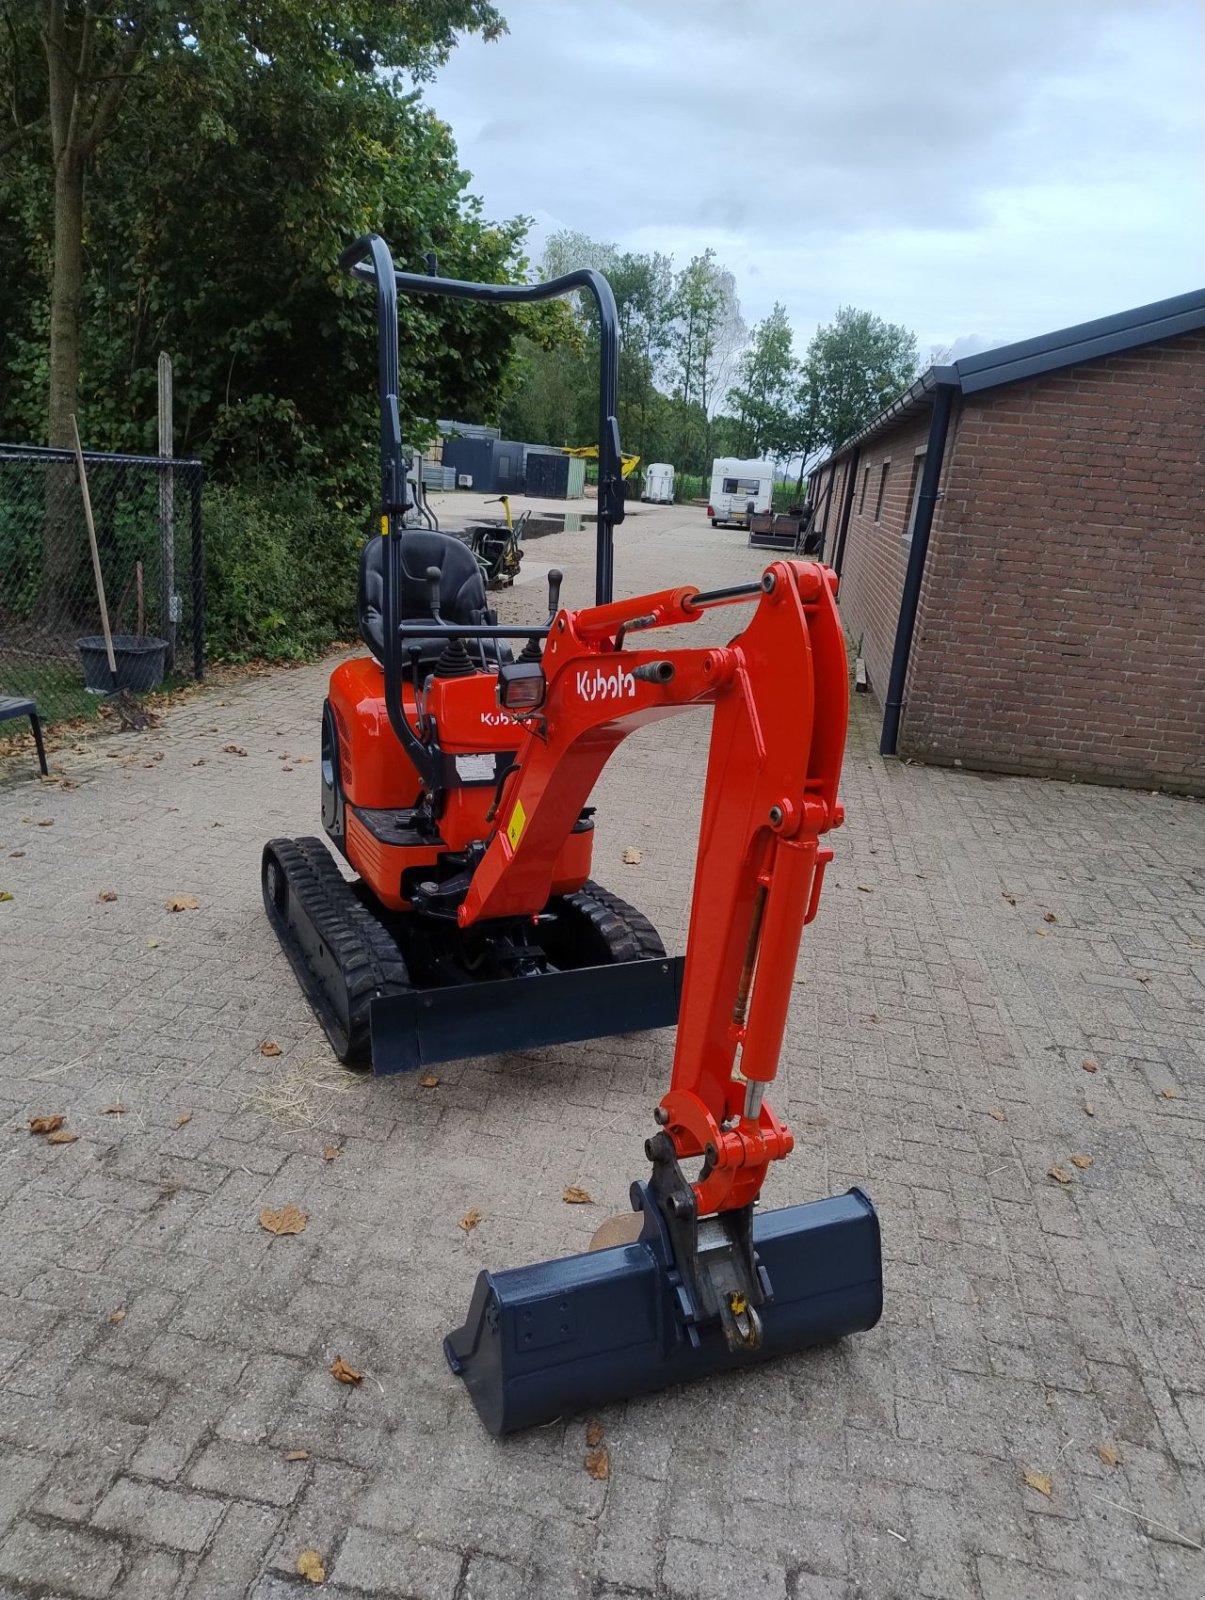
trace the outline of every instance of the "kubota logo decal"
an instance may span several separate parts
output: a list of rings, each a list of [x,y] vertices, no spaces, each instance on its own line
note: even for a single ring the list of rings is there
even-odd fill
[[[504,712],[482,712],[480,718],[482,725],[493,728],[500,727],[507,727],[511,725],[511,720]]]
[[[578,694],[585,700],[616,699],[636,696],[636,685],[633,675],[618,668],[610,672],[595,668],[592,674],[588,669],[577,672],[576,685]]]

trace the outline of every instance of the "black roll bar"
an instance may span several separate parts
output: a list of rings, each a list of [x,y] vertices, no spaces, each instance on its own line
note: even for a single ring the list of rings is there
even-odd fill
[[[436,751],[421,740],[405,719],[402,702],[402,633],[399,612],[404,539],[403,518],[410,506],[399,412],[399,356],[398,293],[440,295],[499,304],[522,304],[554,299],[579,290],[589,291],[598,307],[600,334],[599,395],[599,468],[595,603],[610,603],[613,591],[613,529],[625,516],[617,410],[619,350],[618,316],[613,291],[604,275],[587,267],[535,285],[488,284],[438,277],[433,256],[427,256],[428,274],[402,272],[395,268],[386,242],[377,234],[361,236],[339,256],[339,267],[353,277],[376,287],[382,533],[389,535],[382,574],[382,627],[386,709],[393,728],[429,789],[441,785],[441,766]],[[474,637],[538,637],[536,630],[463,628],[434,623],[423,627],[423,636]]]

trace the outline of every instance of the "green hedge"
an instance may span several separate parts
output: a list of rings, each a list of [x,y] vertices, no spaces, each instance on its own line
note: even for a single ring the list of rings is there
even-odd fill
[[[324,501],[310,482],[295,479],[262,481],[254,486],[209,485],[204,495],[207,654],[212,661],[299,660],[317,654],[336,641],[356,636],[355,608],[359,551],[364,538],[362,520]]]

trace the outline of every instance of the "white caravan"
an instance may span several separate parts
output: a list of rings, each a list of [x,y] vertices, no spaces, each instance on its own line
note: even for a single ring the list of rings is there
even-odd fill
[[[674,467],[670,464],[652,463],[645,469],[641,500],[654,503],[672,503],[674,499]]]
[[[750,513],[772,510],[775,465],[771,461],[730,458],[717,458],[713,461],[708,511],[713,527],[721,524],[748,527]]]

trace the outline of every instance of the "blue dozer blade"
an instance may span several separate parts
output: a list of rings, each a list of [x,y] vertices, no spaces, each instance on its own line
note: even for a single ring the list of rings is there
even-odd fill
[[[679,1274],[653,1238],[517,1269],[479,1274],[466,1323],[443,1341],[451,1369],[462,1378],[488,1432],[501,1435],[696,1378],[751,1365],[873,1327],[883,1311],[879,1223],[871,1200],[856,1187],[839,1197],[753,1214],[753,1245],[773,1294],[761,1307],[763,1341],[755,1352],[732,1352],[717,1321],[688,1328],[682,1318]]]

